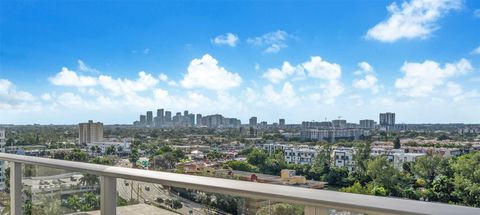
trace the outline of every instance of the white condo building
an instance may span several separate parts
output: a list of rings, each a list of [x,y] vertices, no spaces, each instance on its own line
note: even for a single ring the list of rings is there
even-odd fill
[[[88,123],[79,123],[79,144],[86,144],[95,142],[99,142],[103,141],[103,131],[104,133],[103,127],[103,123],[99,122],[94,123],[92,120],[89,120]]]
[[[396,169],[401,170],[403,169],[403,163],[410,162],[415,162],[418,157],[424,156],[427,154],[425,153],[405,153],[404,151],[400,150],[392,150],[392,152],[387,155],[388,160],[394,163],[393,164],[393,165]]]
[[[313,164],[318,154],[318,149],[313,147],[305,146],[300,146],[296,147],[286,147],[283,149],[285,162],[288,164]]]
[[[5,172],[6,164],[5,166],[5,161],[1,160],[0,161],[0,191],[4,191],[5,189],[5,178],[6,180]],[[4,129],[0,129],[0,152],[5,152],[5,148],[6,142],[5,140],[6,138]]]
[[[354,171],[355,167],[355,163],[354,158],[355,150],[352,148],[341,147],[334,149],[331,154],[333,163],[336,167],[340,167],[340,168],[344,167],[347,168],[349,172]]]

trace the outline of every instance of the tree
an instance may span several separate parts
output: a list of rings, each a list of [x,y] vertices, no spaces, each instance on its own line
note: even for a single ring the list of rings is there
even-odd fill
[[[441,175],[435,179],[432,184],[432,189],[436,196],[436,201],[444,202],[447,203],[454,199],[452,195],[453,192],[455,187],[454,188],[453,180],[447,176]]]
[[[247,158],[247,162],[253,165],[257,165],[264,164],[268,156],[267,155],[265,152],[259,149],[254,149],[248,154]]]
[[[328,182],[328,184],[337,187],[341,187],[345,185],[346,183],[346,179],[348,176],[348,170],[345,168],[332,167],[329,172],[324,175],[324,180]]]
[[[476,207],[480,207],[480,152],[475,152],[460,156],[457,160],[452,162],[452,168],[454,171],[454,184],[455,188],[454,195],[459,198],[460,202],[466,205]]]
[[[273,175],[280,175],[281,170],[285,168],[286,168],[286,164],[276,159],[270,158],[268,158],[263,164],[259,165],[260,167],[260,171],[263,173]]]
[[[398,138],[397,136],[394,141],[394,149],[400,149],[401,145],[399,136]]]
[[[250,164],[247,162],[243,161],[231,160],[226,163],[228,166],[234,170],[250,172],[256,172],[255,167]]]
[[[69,153],[65,155],[64,159],[67,160],[73,161],[86,162],[88,159],[88,155],[84,152],[79,149],[75,148],[77,149],[75,149]]]
[[[381,186],[386,189],[390,193],[395,192],[395,187],[400,183],[399,176],[399,171],[393,167],[393,165],[383,156],[381,156],[369,162],[368,163],[367,170],[367,174],[372,180],[375,186]]]
[[[106,155],[114,155],[116,153],[116,149],[115,146],[109,146],[106,150]]]
[[[421,178],[423,178],[427,181],[427,185],[430,185],[433,181],[437,175],[439,175],[442,171],[442,163],[445,162],[439,155],[426,154],[428,155],[417,158],[413,166],[413,170],[414,174]]]
[[[172,169],[175,165],[177,161],[177,158],[170,152],[166,153],[162,153],[164,154],[154,156],[151,160],[153,160],[149,163],[153,164],[153,168],[156,169],[167,170]]]
[[[314,180],[321,180],[321,177],[326,174],[330,171],[330,149],[328,148],[324,148],[323,150],[319,151],[317,157],[309,171],[308,177]]]
[[[98,184],[99,182],[98,176],[91,174],[85,173],[79,180],[79,184],[86,186],[94,186]]]
[[[131,152],[130,157],[129,155],[129,159],[133,166],[134,167],[136,166],[136,162],[139,160],[140,156],[138,150],[138,148],[136,147],[134,147]]]
[[[369,191],[364,187],[357,181],[352,186],[340,189],[341,192],[355,193],[360,194],[369,194]]]
[[[92,159],[91,158],[90,163],[105,165],[113,165],[113,159],[108,157],[96,157]]]
[[[174,199],[173,201],[172,199],[171,206],[172,208],[176,210],[177,209],[181,209],[183,206],[183,204],[181,203],[182,202],[176,199]]]
[[[264,206],[257,211],[256,215],[302,215],[304,214],[304,210],[302,206],[285,203],[276,203],[276,204]]]

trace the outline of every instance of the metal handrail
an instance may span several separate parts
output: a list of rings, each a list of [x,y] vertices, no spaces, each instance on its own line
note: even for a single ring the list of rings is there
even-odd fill
[[[212,192],[257,199],[262,199],[299,204],[311,207],[320,208],[327,208],[338,209],[373,214],[446,214],[450,215],[455,214],[480,214],[480,208],[467,207],[455,205],[394,198],[373,196],[339,192],[270,184],[225,179],[191,175],[146,170],[102,165],[69,161],[0,153],[0,160],[4,160],[16,163],[29,164],[93,174],[111,178],[119,178],[160,184],[170,186],[193,189],[208,192]]]

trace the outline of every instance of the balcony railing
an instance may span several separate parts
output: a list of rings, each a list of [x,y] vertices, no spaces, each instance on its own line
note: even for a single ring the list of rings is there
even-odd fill
[[[100,176],[100,202],[101,214],[116,215],[117,178],[165,185],[170,186],[224,194],[256,199],[262,199],[304,205],[306,215],[319,215],[328,214],[330,209],[334,209],[366,214],[449,214],[480,214],[480,208],[476,208],[445,204],[384,197],[372,196],[287,186],[259,183],[226,179],[180,174],[111,166],[34,157],[0,153],[0,160],[9,161],[11,165],[10,182],[11,214],[16,215],[22,214],[22,164],[27,164],[87,173]]]

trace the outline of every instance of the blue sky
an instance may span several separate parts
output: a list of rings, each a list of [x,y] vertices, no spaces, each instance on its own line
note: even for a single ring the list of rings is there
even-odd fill
[[[91,119],[108,123],[129,123],[144,111],[164,107],[175,112],[186,110],[208,114],[219,113],[232,117],[238,117],[244,122],[253,115],[270,122],[283,118],[289,123],[342,117],[352,122],[365,118],[378,119],[378,112],[395,111],[399,122],[411,123],[434,122],[453,122],[480,123],[480,2],[455,0],[422,0],[390,1],[169,1],[159,3],[152,1],[0,1],[0,123],[74,123]]]

